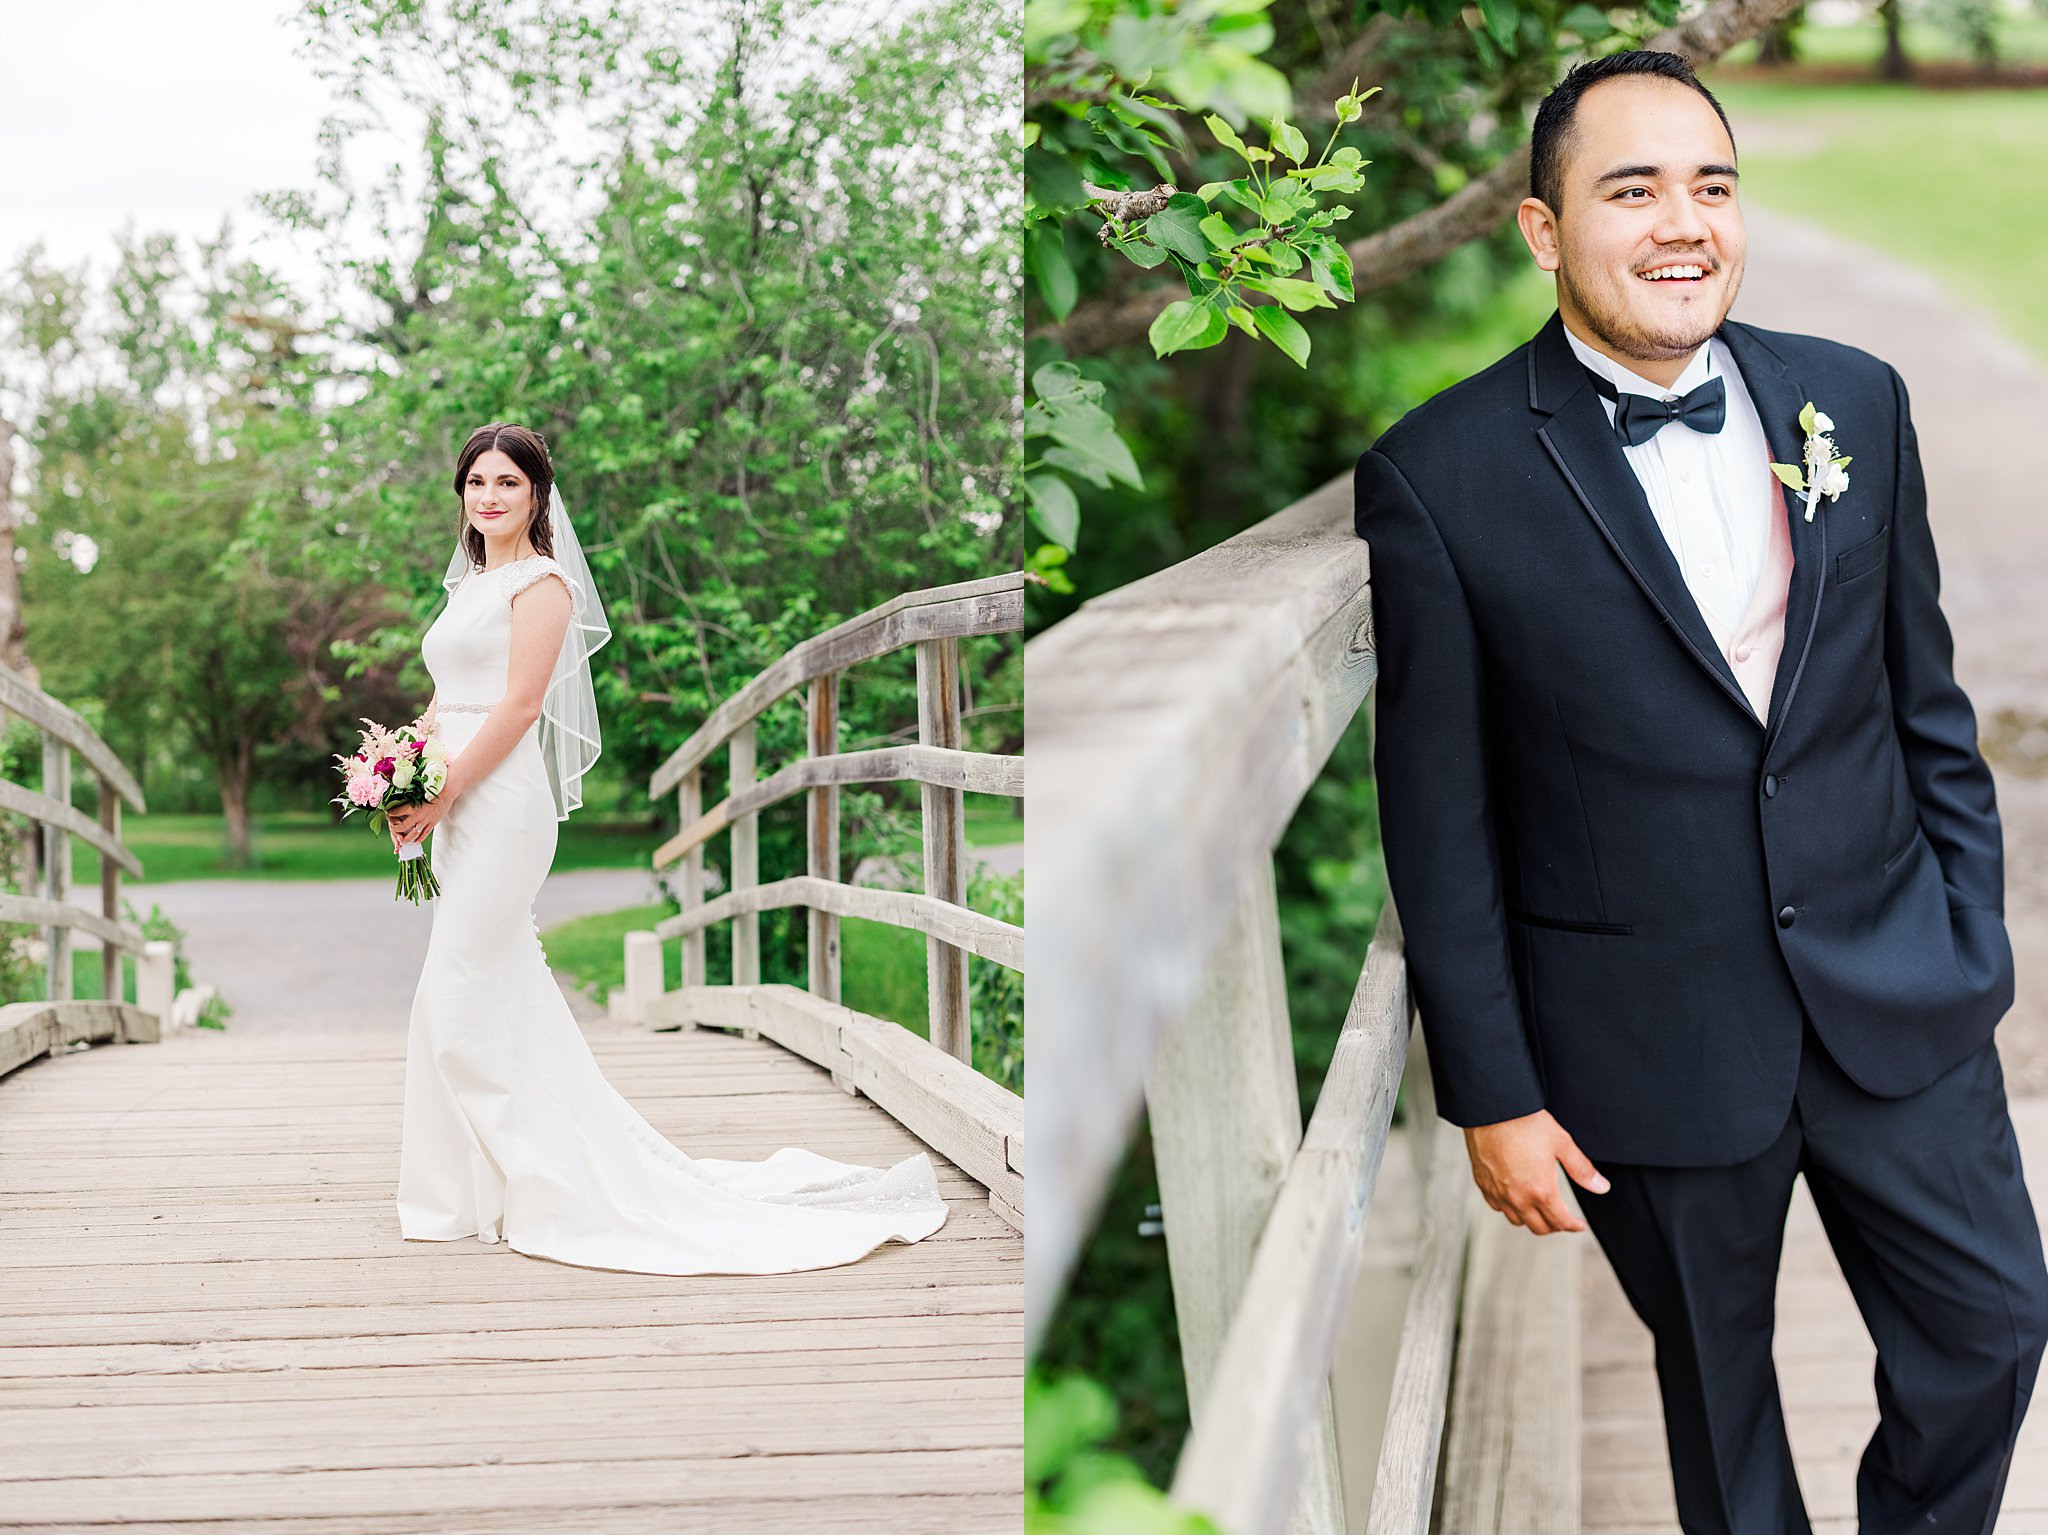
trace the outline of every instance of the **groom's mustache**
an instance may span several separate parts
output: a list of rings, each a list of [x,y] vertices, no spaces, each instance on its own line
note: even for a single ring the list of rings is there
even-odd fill
[[[1651,261],[1633,270],[1638,274],[1674,264],[1693,264],[1702,266],[1710,272],[1718,270],[1720,263],[1704,252],[1681,252],[1662,253]]]

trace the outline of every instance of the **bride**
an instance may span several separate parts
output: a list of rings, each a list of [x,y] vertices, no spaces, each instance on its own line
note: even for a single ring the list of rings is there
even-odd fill
[[[587,657],[610,637],[603,608],[558,492],[542,437],[516,424],[491,424],[473,433],[457,461],[458,545],[445,581],[451,596],[421,642],[436,692],[424,720],[438,729],[452,757],[445,787],[433,802],[391,815],[395,849],[435,833],[430,858],[441,892],[410,1021],[397,1204],[403,1239],[441,1241],[470,1237],[564,1263],[653,1274],[781,1273],[850,1263],[887,1241],[918,1242],[946,1220],[929,1155],[921,1152],[885,1169],[845,1164],[790,1146],[759,1162],[691,1157],[663,1137],[605,1080],[544,959],[532,904],[555,854],[558,821],[580,805],[580,778],[598,757],[600,740]]]

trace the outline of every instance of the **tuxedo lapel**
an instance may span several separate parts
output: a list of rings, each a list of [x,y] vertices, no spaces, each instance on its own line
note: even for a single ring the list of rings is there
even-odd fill
[[[1803,498],[1772,480],[1773,508],[1782,507],[1788,522],[1793,559],[1784,619],[1784,639],[1771,694],[1765,751],[1775,739],[1797,688],[1815,630],[1826,559],[1827,501],[1821,501],[1811,522],[1805,520]],[[1800,465],[1805,437],[1797,420],[1808,396],[1780,357],[1741,322],[1725,321],[1719,333],[1728,346],[1760,418],[1773,462]]]
[[[1561,315],[1554,313],[1529,346],[1530,408],[1548,417],[1536,432],[1583,507],[1632,576],[1699,663],[1745,714],[1763,727],[1698,608],[1586,370],[1566,341]]]

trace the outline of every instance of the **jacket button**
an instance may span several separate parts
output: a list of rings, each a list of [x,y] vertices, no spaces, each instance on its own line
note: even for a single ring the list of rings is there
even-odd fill
[[[1796,913],[1794,906],[1788,905],[1780,909],[1777,915],[1778,925],[1782,928],[1789,928],[1794,924]]]
[[[1766,797],[1774,797],[1778,787],[1778,781],[1775,775],[1767,774],[1763,782],[1763,791]]]

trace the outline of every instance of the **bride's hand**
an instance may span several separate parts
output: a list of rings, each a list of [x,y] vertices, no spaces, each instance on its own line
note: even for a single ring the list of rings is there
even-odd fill
[[[387,818],[398,845],[423,840],[444,817],[449,807],[450,797],[446,792],[426,804],[401,807],[390,811]]]

